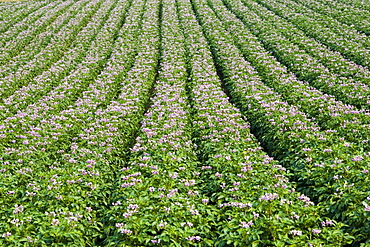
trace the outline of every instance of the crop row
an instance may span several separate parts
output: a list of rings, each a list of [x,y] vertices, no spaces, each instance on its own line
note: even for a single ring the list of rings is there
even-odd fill
[[[4,136],[6,143],[16,142],[13,138],[17,139],[16,135],[21,135],[33,129],[35,123],[43,119],[47,122],[47,118],[52,119],[54,114],[66,109],[88,89],[89,85],[101,72],[107,62],[107,58],[111,56],[111,50],[115,40],[114,36],[118,33],[124,19],[120,14],[124,14],[127,10],[129,6],[129,2],[125,5],[117,6],[118,10],[113,11],[96,37],[90,45],[88,52],[78,66],[69,75],[65,77],[50,91],[46,95],[42,95],[36,102],[28,106],[26,109],[19,111],[14,115],[7,117],[4,121],[6,127],[3,130],[4,133],[8,129],[14,129],[9,134]],[[101,22],[97,18],[96,21]]]
[[[48,3],[47,1],[37,1],[30,3],[25,3],[23,2],[18,4],[14,4],[10,5],[5,3],[0,6],[1,10],[0,12],[1,28],[1,33],[3,34],[10,28],[26,17],[31,14],[36,10],[40,8]],[[2,42],[4,42],[3,39]]]
[[[304,3],[304,5],[315,11],[331,17],[337,20],[350,26],[354,26],[358,30],[368,35],[370,34],[370,23],[368,19],[368,11],[364,10],[364,9],[352,6],[346,3],[342,3],[333,0],[325,1],[319,0],[321,1],[308,1]]]
[[[78,33],[88,22],[91,17],[99,7],[101,2],[95,1],[91,2],[83,1],[78,1],[71,7],[76,9],[58,17],[49,27],[48,30],[37,36],[37,38],[27,46],[25,50],[17,55],[11,63],[7,63],[4,67],[1,73],[2,77],[0,90],[2,99],[10,96],[19,88],[26,85],[38,75],[48,68],[63,55],[72,43]]]
[[[298,45],[294,44],[282,35],[276,33],[272,24],[265,21],[255,13],[238,1],[239,2],[228,2],[231,8],[249,29],[252,29],[253,33],[262,41],[264,45],[268,50],[273,52],[274,56],[301,80],[306,81],[321,91],[334,96],[338,99],[348,104],[351,104],[361,108],[369,109],[369,104],[370,100],[369,95],[369,86],[354,79],[337,75],[331,72],[316,59],[312,57],[303,50],[300,49]]]
[[[367,48],[369,44],[369,41],[366,35],[358,33],[352,28],[345,28],[343,24],[340,24],[335,20],[331,18],[324,18],[318,14],[292,1],[271,1],[265,0],[261,1],[257,1],[262,4],[280,16],[290,21],[291,22],[310,36],[326,45],[332,49],[341,53],[358,64],[365,66],[370,69],[369,58],[369,52]]]
[[[339,101],[336,101],[334,97],[324,94],[320,91],[299,80],[291,73],[289,73],[287,68],[276,60],[263,46],[258,40],[243,24],[238,18],[228,11],[221,1],[214,1],[211,5],[220,20],[233,38],[235,43],[239,48],[247,61],[254,67],[265,84],[271,87],[282,95],[282,96],[289,104],[298,106],[300,110],[311,116],[324,129],[334,130],[338,132],[338,136],[343,137],[347,140],[355,143],[366,148],[369,135],[369,112],[365,111],[360,111],[350,105],[346,105]]]
[[[350,4],[361,6],[354,0],[345,4],[331,0],[325,8],[321,0],[299,3],[294,1],[244,0],[80,0],[76,1],[46,1],[12,4],[0,6],[0,23],[4,23],[0,37],[0,178],[0,246],[211,246],[334,246],[370,244],[369,198],[369,85],[370,72],[366,54],[360,54],[368,45],[368,37],[360,22],[364,12],[355,7],[359,14],[353,27],[345,17],[338,22],[332,19],[342,15]],[[334,46],[329,37],[341,41],[340,45]]]
[[[33,105],[38,101],[45,102],[45,97],[51,90],[59,85],[66,77],[70,78],[71,74],[78,74],[81,67],[80,63],[86,61],[88,52],[93,47],[92,43],[96,39],[97,35],[106,22],[110,12],[114,5],[107,5],[100,8],[87,24],[80,31],[71,45],[70,49],[64,53],[62,57],[39,75],[33,78],[29,83],[18,89],[10,96],[4,99],[0,107],[3,111],[2,118],[13,116],[17,112],[23,112],[25,107]]]
[[[191,140],[191,132],[190,117],[185,88],[186,74],[185,62],[183,58],[184,49],[181,43],[181,37],[178,32],[179,28],[174,22],[177,18],[170,1],[162,1],[161,8],[161,18],[162,22],[161,31],[161,47],[162,55],[157,79],[150,107],[145,114],[128,163],[121,171],[119,179],[120,186],[116,193],[116,199],[113,203],[113,222],[119,235],[116,234],[108,246],[113,246],[117,240],[121,246],[149,246],[158,243],[162,245],[171,244],[179,246],[186,246],[186,238],[196,237],[201,231],[207,236],[210,231],[207,221],[206,212],[200,210],[202,203],[202,197],[197,190],[198,179],[194,172],[198,170],[197,160]]]
[[[357,8],[367,10],[365,9],[370,10],[370,5],[366,2],[365,1],[353,0],[345,1],[347,0],[338,0],[338,2],[344,3],[346,4],[350,4],[348,5],[353,6]]]
[[[276,32],[286,37],[289,41],[293,43],[324,65],[327,69],[333,73],[344,77],[356,79],[357,81],[368,85],[369,81],[369,70],[343,57],[341,53],[333,51],[328,47],[310,37],[292,23],[280,17],[273,12],[261,5],[257,4],[247,4],[249,9],[257,14],[263,19],[264,25],[268,25],[270,28],[274,28]]]
[[[36,35],[43,32],[55,19],[66,11],[74,3],[71,1],[54,1],[56,2],[51,2],[47,5],[40,8],[31,15],[28,16],[15,26],[3,34],[2,39],[7,42],[1,47],[0,65],[7,63],[10,59],[19,53],[28,43],[34,39]]]
[[[327,239],[336,242],[341,242],[343,236],[337,235],[331,229],[325,228],[319,229],[320,215],[315,219],[308,217],[313,211],[318,212],[318,208],[311,203],[309,198],[295,191],[294,186],[288,182],[286,170],[265,154],[250,132],[249,126],[241,117],[240,111],[229,103],[226,95],[221,89],[222,83],[218,77],[207,42],[201,31],[202,27],[196,24],[196,18],[192,12],[190,1],[180,1],[180,9],[185,12],[179,18],[184,18],[182,23],[186,34],[190,68],[192,93],[190,97],[193,101],[194,115],[193,127],[197,134],[195,135],[202,163],[209,168],[201,173],[205,181],[209,181],[204,189],[210,197],[210,201],[221,207],[217,218],[221,220],[215,228],[219,230],[219,238],[216,244],[249,245],[269,245],[282,246],[293,243],[317,244],[322,243],[328,244]],[[321,235],[315,234],[321,231]],[[249,207],[249,211],[244,209]]]
[[[366,239],[369,234],[366,217],[366,207],[361,204],[366,202],[368,191],[367,183],[368,179],[366,175],[369,155],[363,152],[353,143],[341,141],[330,131],[322,132],[318,126],[311,121],[295,107],[289,105],[280,99],[280,96],[271,89],[265,86],[259,78],[256,71],[245,61],[228,33],[223,29],[222,24],[207,6],[206,2],[200,3],[195,7],[200,8],[197,12],[214,53],[216,61],[225,79],[226,85],[234,102],[240,107],[251,123],[252,129],[267,150],[272,154],[294,173],[299,189],[326,209],[325,215],[331,216],[349,225],[347,229],[349,232],[356,233],[360,241]]]
[[[5,203],[14,206],[7,209],[4,214],[13,215],[9,211],[21,208],[21,212],[17,213],[7,222],[1,226],[3,231],[13,234],[3,240],[7,243],[22,245],[28,241],[26,237],[39,244],[44,245],[73,242],[77,245],[91,245],[97,242],[103,232],[100,213],[108,203],[106,197],[107,187],[102,188],[102,194],[99,187],[107,186],[112,178],[107,172],[111,171],[104,158],[97,150],[105,147],[100,145],[89,147],[83,135],[90,132],[86,128],[88,123],[104,123],[107,116],[111,115],[109,112],[102,116],[97,108],[97,104],[89,105],[90,101],[80,99],[70,105],[75,108],[73,112],[62,112],[50,116],[46,115],[46,119],[35,126],[29,126],[30,130],[23,130],[19,127],[15,129],[24,133],[16,136],[15,141],[24,139],[16,149],[7,149],[3,162],[6,166],[3,172],[6,178],[3,182],[8,191],[2,191],[11,195]],[[112,56],[118,56],[126,40],[122,37],[133,40],[130,34],[135,35],[138,21],[143,11],[143,2],[136,2],[130,13],[132,16],[129,23],[133,28],[121,29],[121,24],[129,6],[129,2],[121,1],[106,2],[106,11],[110,10],[112,5],[116,5],[101,31],[97,36],[98,42],[93,44],[90,50],[96,56],[104,58],[115,40],[111,38],[120,30],[121,37],[117,36],[116,49]],[[85,99],[89,96],[97,100],[107,93],[102,89],[96,88],[102,80],[97,80],[95,84],[90,85],[90,94],[86,91],[84,95]],[[106,148],[110,150],[110,125],[112,121],[108,121],[102,130],[97,127],[98,132],[104,134],[101,139],[109,139]],[[94,118],[87,112],[89,108],[94,112]],[[15,228],[13,222],[17,222],[19,227]],[[99,159],[95,163],[91,156]],[[79,149],[80,142],[84,144]],[[25,220],[32,216],[29,222]],[[93,66],[90,71],[94,74]],[[126,49],[122,53],[126,55]],[[117,109],[113,106],[113,112]],[[12,164],[18,164],[15,168]],[[106,83],[107,88],[110,83]],[[14,156],[18,160],[13,160]]]
[[[307,197],[294,192],[284,176],[285,170],[261,151],[257,143],[250,133],[248,124],[243,121],[239,112],[229,103],[226,95],[222,92],[207,44],[191,10],[191,3],[186,1],[177,3],[186,39],[181,32],[175,10],[174,1],[164,1],[162,7],[164,24],[162,28],[162,56],[157,84],[151,106],[145,116],[128,164],[122,170],[120,188],[113,203],[112,226],[116,228],[116,234],[108,241],[111,246],[118,243],[123,246],[142,245],[171,244],[180,246],[226,244],[242,245],[246,242],[256,244],[275,242],[276,245],[312,239],[312,243],[323,243],[325,238],[341,242],[341,235],[337,236],[330,228],[324,228],[321,235],[315,236],[315,232],[321,232],[319,224],[319,219],[313,222],[309,215],[316,210]],[[276,229],[271,238],[266,233],[267,229]],[[294,233],[304,231],[304,235],[296,238]],[[271,220],[271,216],[279,213],[275,220]],[[252,175],[255,183],[249,183]],[[191,22],[196,29],[189,28]],[[286,229],[281,228],[286,222]],[[235,229],[237,233],[229,234]],[[266,187],[261,191],[260,186]],[[268,198],[271,194],[275,198]]]

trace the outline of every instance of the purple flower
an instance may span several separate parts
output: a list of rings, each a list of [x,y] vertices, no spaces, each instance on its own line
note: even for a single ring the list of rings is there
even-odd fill
[[[18,214],[19,212],[23,212],[24,208],[22,205],[17,206],[19,205],[17,204],[16,203],[15,208],[13,211],[14,214]]]
[[[12,235],[10,232],[5,232],[7,233],[3,233],[2,236],[4,238],[8,237]]]
[[[240,225],[240,227],[245,228],[251,228],[249,227],[253,226],[253,222],[251,221],[247,222],[249,223],[245,222],[241,222]]]
[[[365,208],[363,209],[366,211],[370,211],[370,206],[365,202],[361,203],[363,204]]]
[[[124,229],[119,229],[119,232],[122,234],[127,234],[128,235],[132,233],[132,231],[128,229],[126,229],[122,228]]]
[[[192,236],[185,238],[189,241],[200,241],[201,239],[201,237],[199,236]]]
[[[52,219],[51,225],[56,226],[60,224],[58,223],[60,223],[58,219]]]
[[[259,199],[260,201],[263,200],[269,201],[270,200],[275,200],[273,199],[278,198],[278,194],[276,193],[271,194],[273,193],[266,193],[266,194],[260,197]]]
[[[364,159],[361,155],[358,155],[353,158],[350,159],[353,161],[360,161]]]
[[[302,231],[296,230],[291,230],[290,233],[291,234],[295,236],[301,236],[302,235]]]
[[[322,221],[321,223],[323,227],[328,226],[334,225],[334,222],[331,220],[325,220],[327,221]]]

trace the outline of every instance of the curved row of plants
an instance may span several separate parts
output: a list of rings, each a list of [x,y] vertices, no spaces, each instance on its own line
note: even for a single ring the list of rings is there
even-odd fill
[[[7,13],[6,9],[12,10],[12,7],[17,6],[13,3],[6,3],[2,2],[3,6],[4,14],[5,15],[4,20],[9,18],[9,24],[2,26],[2,32],[0,37],[2,37],[2,41],[1,41],[3,45],[13,37],[22,31],[26,30],[26,23],[32,24],[32,22],[37,20],[38,15],[43,14],[44,10],[51,9],[57,5],[49,1],[36,1],[29,5],[29,9],[23,7],[22,10],[18,10],[19,16],[17,19],[18,14],[13,12],[12,14]]]
[[[294,0],[290,0],[285,3],[289,6],[292,7],[291,11],[304,14],[306,16],[311,19],[311,18],[315,20],[317,24],[319,24],[323,27],[328,27],[332,31],[348,40],[360,45],[366,48],[370,46],[370,41],[367,35],[362,32],[359,32],[352,24],[348,25],[339,21],[335,18],[328,15],[323,14],[319,11],[315,11],[308,7],[309,2],[303,3],[298,3]]]
[[[93,43],[104,24],[110,15],[110,11],[114,8],[116,2],[109,2],[101,7],[86,25],[80,31],[71,45],[69,50],[64,53],[62,57],[39,75],[33,78],[31,82],[15,91],[12,95],[4,99],[2,103],[0,103],[0,109],[2,110],[1,119],[12,116],[17,112],[20,111],[41,99],[43,97],[55,87],[59,85],[62,80],[69,75],[74,73],[80,63],[88,60],[84,60],[92,43]]]
[[[75,18],[78,12],[82,12],[83,8],[89,3],[85,1],[77,1],[69,7],[71,8],[68,9],[63,13],[55,18],[55,20],[46,27],[43,31],[39,33],[26,45],[18,50],[17,54],[8,61],[1,66],[1,75],[3,76],[9,73],[14,71],[19,68],[21,64],[25,64],[43,49],[48,45],[52,44],[52,38],[57,40],[61,38],[61,37],[56,36],[56,33],[63,29],[67,27],[69,22]],[[17,67],[13,68],[10,64]],[[12,42],[17,42],[16,40],[12,40]],[[28,57],[21,58],[26,55]]]
[[[197,14],[203,26],[204,31],[215,55],[216,62],[219,66],[232,99],[248,118],[251,124],[252,129],[265,148],[285,166],[293,172],[299,190],[311,198],[326,210],[324,214],[347,224],[346,231],[354,235],[359,242],[367,240],[370,233],[366,204],[369,191],[367,171],[370,154],[365,153],[353,143],[348,143],[340,140],[329,131],[323,132],[316,125],[294,106],[290,106],[285,102],[281,100],[279,95],[262,83],[254,69],[245,61],[228,33],[223,29],[222,24],[207,6],[207,2],[204,1],[196,4]]]
[[[325,1],[320,0],[316,1],[305,1],[303,4],[314,11],[330,17],[350,26],[355,27],[359,31],[364,33],[369,36],[370,32],[370,28],[369,15],[368,11],[361,8],[359,8],[333,0]]]
[[[222,83],[218,77],[209,47],[195,16],[192,12],[192,6],[190,1],[183,0],[178,2],[179,15],[184,30],[190,71],[189,89],[191,102],[193,107],[193,128],[195,132],[195,141],[198,147],[199,157],[205,169],[199,174],[205,182],[202,189],[209,198],[209,202],[221,208],[213,211],[216,216],[215,229],[219,230],[215,245],[220,246],[226,245],[241,246],[249,245],[254,246],[261,245],[284,246],[290,244],[311,245],[322,244],[328,245],[332,243],[341,244],[341,232],[336,229],[319,226],[321,222],[326,220],[320,218],[320,209],[315,206],[308,197],[296,192],[293,185],[289,183],[286,170],[264,153],[255,138],[250,132],[248,123],[244,121],[238,109],[228,102],[228,98],[222,90]]]
[[[24,246],[36,243],[42,246],[47,246],[61,244],[73,244],[77,246],[95,246],[103,237],[104,228],[101,222],[103,215],[109,202],[109,193],[115,168],[107,160],[107,156],[113,148],[113,144],[118,147],[124,141],[129,144],[132,133],[128,133],[131,122],[133,116],[142,116],[135,105],[131,109],[131,116],[121,117],[124,112],[118,109],[128,108],[127,103],[131,103],[133,95],[119,106],[117,102],[113,102],[103,111],[89,106],[89,102],[78,101],[74,107],[78,107],[78,102],[86,106],[80,106],[80,110],[89,109],[95,112],[94,116],[85,111],[79,114],[85,114],[85,122],[76,120],[75,125],[81,124],[77,131],[69,136],[72,140],[61,139],[53,144],[60,149],[53,154],[47,150],[40,150],[35,154],[17,161],[23,167],[19,170],[12,167],[13,161],[5,160],[8,166],[6,173],[20,171],[18,181],[14,182],[15,176],[6,176],[8,190],[13,185],[13,191],[5,192],[11,196],[6,204],[14,206],[6,211],[18,210],[13,219],[2,227],[7,236],[1,241],[16,246]],[[122,29],[122,37],[117,38],[115,57],[127,51],[119,48],[127,46],[126,41],[132,41],[131,35],[135,35],[144,8],[143,1],[134,1],[130,14],[133,15],[129,24]],[[142,71],[137,67],[132,69],[133,79],[138,77],[138,71],[142,74],[142,78],[152,83],[157,62],[156,55],[158,48],[154,44],[154,52],[146,52],[154,58],[148,63],[141,64]],[[51,135],[66,131],[65,129],[73,118],[68,119],[61,113],[50,120],[49,125],[55,128],[48,131]],[[122,1],[117,3],[117,7],[114,11],[115,18],[121,17],[125,9]],[[107,93],[102,90],[101,95],[94,95],[99,99]],[[144,39],[150,37],[150,32],[144,32]],[[18,222],[20,227],[15,228],[14,222]],[[133,27],[130,34],[130,23]],[[144,93],[148,96],[148,88]],[[142,89],[142,85],[135,85]],[[146,45],[140,48],[148,48]],[[114,143],[111,137],[115,137]],[[121,122],[116,120],[122,118]],[[91,141],[96,138],[96,142]]]
[[[136,211],[136,203],[132,202],[131,206],[122,210],[121,202],[128,206],[124,200],[126,199],[120,188],[124,189],[137,183],[140,184],[140,173],[126,179],[120,179],[126,169],[123,165],[127,159],[128,153],[128,147],[131,146],[133,137],[137,132],[144,113],[148,106],[150,94],[155,83],[156,73],[159,56],[159,47],[160,43],[159,30],[159,1],[148,1],[144,15],[142,32],[138,39],[140,46],[138,55],[134,65],[122,83],[121,94],[104,110],[98,111],[101,118],[89,125],[96,129],[96,126],[102,126],[104,131],[92,130],[91,133],[86,133],[80,137],[81,141],[86,140],[90,150],[96,150],[96,154],[102,154],[106,158],[108,163],[111,182],[106,184],[100,189],[106,193],[110,193],[109,204],[110,207],[108,211],[104,211],[104,221],[107,225],[104,228],[106,238],[104,241],[104,246],[125,246],[125,236],[132,233],[129,231],[124,231],[125,227],[121,224],[122,214],[127,213],[124,218],[129,223],[128,217]],[[137,239],[133,238],[131,243],[137,243]],[[80,152],[84,152],[84,147],[80,147]],[[79,157],[78,152],[74,156]],[[139,199],[139,196],[134,199]]]
[[[280,3],[284,3],[288,8],[289,6],[291,13],[302,14],[309,20],[313,20],[315,21],[313,25],[318,25],[323,28],[327,28],[334,33],[343,39],[349,41],[354,44],[367,48],[369,45],[370,39],[369,41],[368,36],[363,33],[356,30],[353,25],[348,25],[340,22],[334,18],[320,13],[319,11],[314,11],[306,6],[308,4],[298,3],[293,0],[291,0],[284,2],[280,1]]]
[[[275,32],[273,26],[261,18],[255,13],[245,6],[239,1],[234,2],[230,1],[226,1],[228,6],[259,39],[269,51],[273,52],[274,56],[301,80],[309,82],[313,86],[323,92],[334,96],[339,100],[347,104],[351,104],[359,108],[370,109],[370,97],[369,93],[370,89],[368,85],[361,83],[354,79],[342,77],[332,73],[316,59],[307,54],[304,50],[300,49],[299,46],[294,44],[282,35]]]
[[[294,27],[296,12],[311,13],[308,18],[322,16],[292,1],[286,3],[295,11],[273,10],[288,15],[281,18],[263,6],[285,6],[283,2],[235,0],[131,0],[81,1],[31,3],[29,9],[9,8],[8,16],[0,14],[0,23],[11,16],[10,11],[21,10],[13,24],[8,23],[0,37],[2,55],[0,59],[0,151],[0,219],[0,246],[208,246],[336,246],[370,244],[369,169],[370,153],[367,146],[369,127],[368,70],[353,63],[331,48],[309,39],[305,32]],[[355,32],[341,35],[336,26],[329,30],[349,44],[344,37],[359,37],[353,44],[366,46],[366,37]],[[326,24],[315,22],[323,31]],[[277,26],[286,29],[271,33]],[[320,54],[313,54],[316,47],[320,49]],[[342,30],[355,30],[344,25]],[[332,21],[328,13],[325,20]]]
[[[59,16],[66,12],[73,3],[73,1],[52,1],[47,5],[40,8],[31,15],[26,18],[19,24],[14,28],[7,31],[2,39],[7,41],[1,48],[0,59],[0,64],[1,66],[7,63],[11,59],[22,51],[24,47],[28,45],[37,35],[41,33]]]
[[[307,53],[319,61],[328,69],[333,73],[349,78],[352,78],[359,82],[369,85],[370,81],[369,80],[370,71],[366,68],[353,62],[353,61],[344,58],[342,54],[333,50],[316,40],[310,37],[292,23],[277,15],[272,11],[261,5],[244,1],[244,4],[252,11],[253,11],[263,19],[265,24],[274,29],[276,33],[280,33]]]
[[[93,43],[91,43],[87,54],[81,62],[77,69],[64,78],[60,83],[45,95],[26,108],[8,117],[2,121],[3,126],[1,143],[3,147],[11,146],[17,148],[24,135],[33,130],[34,127],[37,123],[49,125],[49,121],[53,121],[53,115],[69,107],[73,107],[74,101],[77,100],[102,71],[112,53],[112,45],[114,44],[116,37],[122,26],[126,14],[131,3],[126,1],[122,4],[118,4],[105,23],[96,37]],[[40,129],[40,134],[46,132]],[[23,149],[22,144],[18,148]],[[42,141],[39,145],[43,145]]]
[[[364,1],[356,0],[339,0],[337,1],[343,3],[348,4],[357,8],[367,10],[365,9],[370,10],[370,4]]]
[[[17,4],[12,3],[12,4],[1,2],[0,20],[1,20],[0,32],[2,36],[6,32],[12,27],[17,24],[37,10],[46,5],[50,2],[48,1],[34,1],[32,2],[17,2]],[[4,42],[3,40],[0,42]]]
[[[25,51],[16,56],[12,62],[5,65],[2,69],[0,73],[3,77],[0,81],[0,98],[3,99],[12,95],[17,89],[30,83],[36,76],[41,74],[51,66],[55,62],[59,60],[69,48],[73,44],[74,40],[78,34],[90,20],[103,2],[97,1],[79,1],[70,7],[75,9],[75,11],[70,11],[60,16],[49,26],[47,30],[36,37],[34,42],[30,42]]]
[[[292,74],[288,72],[287,68],[279,63],[263,46],[258,40],[243,24],[237,17],[227,10],[222,1],[208,1],[215,13],[231,36],[245,58],[256,70],[259,76],[267,86],[271,87],[281,95],[289,104],[298,106],[300,110],[311,116],[324,129],[335,130],[338,134],[338,138],[343,138],[347,141],[353,142],[367,150],[368,150],[368,141],[370,134],[370,120],[368,111],[358,110],[354,107],[335,100],[333,96],[327,95],[299,80]]]
[[[112,206],[109,212],[112,232],[115,227],[112,235],[108,237],[106,246],[151,246],[155,245],[188,246],[188,242],[198,242],[205,237],[210,237],[210,229],[207,212],[202,209],[202,196],[199,192],[198,186],[202,183],[197,174],[199,165],[192,141],[192,132],[189,109],[185,87],[185,83],[187,79],[184,47],[182,43],[183,39],[179,32],[174,1],[161,1],[161,56],[159,72],[150,107],[145,114],[128,162],[118,173],[116,189],[114,191]]]
[[[368,49],[369,41],[366,37],[361,37],[358,39],[351,37],[346,37],[346,33],[357,35],[347,29],[340,31],[340,24],[333,20],[325,20],[328,24],[320,23],[317,16],[309,16],[314,12],[305,11],[305,9],[290,1],[284,1],[284,3],[278,1],[258,0],[258,3],[273,11],[278,15],[288,20],[302,30],[309,36],[321,42],[329,47],[333,50],[337,51],[358,64],[370,68],[370,53]],[[338,27],[339,31],[334,29]]]

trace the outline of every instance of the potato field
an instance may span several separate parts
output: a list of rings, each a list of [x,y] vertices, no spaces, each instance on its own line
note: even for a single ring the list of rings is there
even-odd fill
[[[38,0],[0,2],[0,246],[29,247],[65,246],[74,247],[104,246],[109,247],[164,246],[185,247],[190,246],[207,247],[312,246],[351,247],[370,246],[370,2],[366,0]]]

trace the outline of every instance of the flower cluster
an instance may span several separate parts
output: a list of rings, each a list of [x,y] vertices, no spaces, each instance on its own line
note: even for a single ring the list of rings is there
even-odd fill
[[[0,184],[0,217],[7,220],[0,224],[0,246],[26,245],[31,246],[52,245],[93,246],[102,241],[108,246],[169,246],[264,245],[324,246],[369,243],[370,224],[367,218],[370,211],[368,178],[370,122],[370,67],[368,5],[360,1],[330,0],[255,0],[52,0],[0,4]]]

